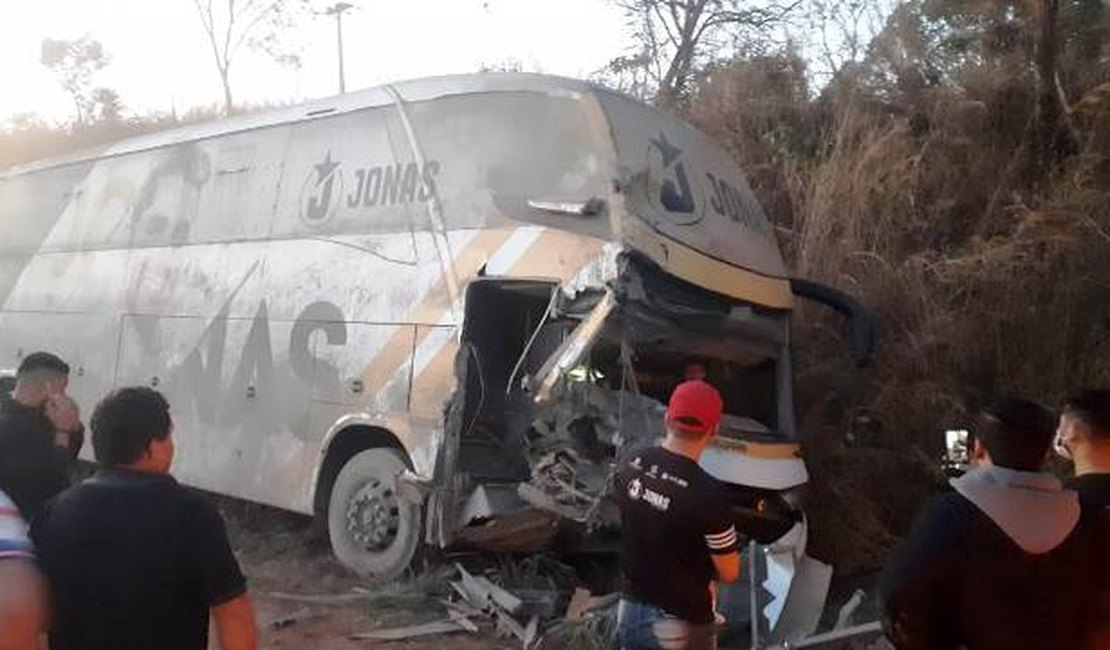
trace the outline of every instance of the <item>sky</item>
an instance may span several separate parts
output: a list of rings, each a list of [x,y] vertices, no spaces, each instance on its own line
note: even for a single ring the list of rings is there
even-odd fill
[[[467,72],[516,62],[523,70],[577,77],[588,76],[631,45],[621,13],[605,0],[346,0],[357,7],[343,15],[346,87],[351,90],[409,78]],[[113,60],[96,78],[96,84],[117,90],[128,114],[177,111],[222,103],[222,88],[203,29],[192,0],[0,0],[0,122],[20,113],[33,112],[52,122],[72,119],[72,102],[51,72],[38,62],[43,38],[71,39],[87,35],[101,42]],[[338,93],[335,18],[320,15],[307,18],[286,36],[302,45],[303,65],[298,69],[283,68],[261,54],[245,50],[232,66],[232,85],[237,102],[250,103],[299,101]],[[328,0],[309,0],[317,10],[329,6]]]

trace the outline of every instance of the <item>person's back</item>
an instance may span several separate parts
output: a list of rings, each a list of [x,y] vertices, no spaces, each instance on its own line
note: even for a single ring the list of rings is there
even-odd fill
[[[888,636],[899,649],[968,647],[972,650],[1082,648],[1092,629],[1098,595],[1097,541],[1090,527],[1082,525],[1077,494],[1063,488],[1056,478],[1036,471],[1048,450],[1052,428],[1049,413],[1027,402],[1012,400],[988,416],[975,449],[981,465],[951,483],[956,490],[933,498],[920,515],[904,546],[885,569],[879,592]]]
[[[622,519],[622,555],[625,596],[633,600],[654,605],[686,621],[703,625],[714,623],[708,587],[715,577],[706,531],[722,532],[719,548],[730,552],[736,549],[737,538],[731,524],[723,515],[726,496],[721,486],[692,460],[661,447],[655,447],[639,453],[617,476],[616,485],[620,495]],[[653,571],[642,571],[645,566],[653,567]]]
[[[662,446],[641,451],[619,470],[615,482],[615,492],[621,513],[621,566],[624,579],[618,617],[620,643],[624,650],[670,647],[703,650],[717,647],[711,587],[714,580],[734,581],[740,572],[736,530],[729,516],[728,499],[723,486],[700,468],[696,460],[715,435],[723,404],[717,391],[701,380],[680,383],[670,399],[666,420],[667,436]]]
[[[92,420],[94,450],[104,470],[49,502],[31,527],[43,570],[52,587],[54,616],[50,628],[51,650],[136,650],[149,648],[195,650],[207,648],[209,614],[215,617],[222,648],[255,648],[253,615],[244,578],[232,553],[220,514],[200,496],[179,485],[167,472],[174,455],[168,406],[160,395],[148,389],[135,388],[118,390],[99,404]]]
[[[39,554],[55,593],[55,623],[51,635],[51,648],[203,648],[207,645],[208,608],[244,594],[245,583],[227,548],[219,515],[210,505],[175,482],[172,477],[108,469],[68,491],[46,506],[34,532]]]
[[[1064,503],[1055,517],[1038,517],[1033,507],[1006,523],[1010,530],[1001,527],[978,505],[957,491],[935,497],[921,514],[900,559],[887,567],[882,587],[887,605],[902,633],[898,648],[954,648],[964,645],[975,650],[999,648],[1078,648],[1089,619],[1093,585],[1089,568],[1094,546],[1093,539],[1066,514],[1069,509]],[[1048,537],[1064,536],[1057,544]],[[1009,516],[995,511],[1000,518]]]

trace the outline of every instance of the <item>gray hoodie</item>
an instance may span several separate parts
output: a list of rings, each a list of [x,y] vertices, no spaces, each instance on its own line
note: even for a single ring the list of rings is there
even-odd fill
[[[1044,473],[1021,471],[995,466],[982,466],[950,481],[955,490],[970,501],[985,514],[1025,551],[1032,554],[1044,554],[1058,547],[1074,530],[1080,520],[1080,506],[1077,493],[1063,488],[1061,482],[1053,476]]]

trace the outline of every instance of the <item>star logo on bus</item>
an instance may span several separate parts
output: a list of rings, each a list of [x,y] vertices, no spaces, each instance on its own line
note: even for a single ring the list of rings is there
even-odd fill
[[[325,155],[322,161],[314,165],[305,178],[300,197],[300,214],[302,221],[314,227],[329,220],[334,214],[343,194],[343,177],[339,162],[333,161],[330,149]]]
[[[682,149],[671,142],[664,133],[660,132],[658,136],[649,140],[648,153],[648,181],[653,200],[677,225],[690,225],[700,220],[697,214],[694,189]]]

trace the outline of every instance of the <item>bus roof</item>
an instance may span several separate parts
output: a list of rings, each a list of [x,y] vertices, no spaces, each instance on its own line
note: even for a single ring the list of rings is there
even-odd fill
[[[335,168],[331,155],[357,157],[376,146],[356,138],[356,130],[388,149],[390,136],[368,135],[371,126],[359,116],[369,109],[399,108],[413,153],[418,139],[463,170],[493,165],[500,174],[454,179],[458,191],[482,196],[483,203],[456,200],[455,205],[485,206],[471,209],[472,217],[498,213],[518,220],[529,210],[541,210],[530,199],[563,198],[558,191],[574,184],[579,194],[589,188],[590,198],[613,203],[615,221],[554,219],[549,225],[581,234],[621,240],[676,275],[717,292],[773,307],[789,308],[791,301],[787,273],[773,230],[738,165],[712,139],[683,122],[621,94],[584,81],[537,74],[479,73],[400,82],[299,104],[154,133],[57,158],[27,164],[0,175],[0,183],[46,170],[192,146],[276,127],[297,126],[297,131],[316,132],[321,146],[293,152],[278,146],[267,155],[292,169]],[[139,175],[155,175],[156,163],[139,164]],[[426,108],[409,125],[408,106]],[[297,204],[290,194],[282,205]],[[549,196],[541,195],[538,188],[555,192]],[[294,192],[287,182],[281,191]]]
[[[172,128],[21,165],[0,171],[0,178],[63,165],[208,139],[240,132],[322,118],[397,103],[393,93],[406,102],[417,102],[455,95],[495,92],[533,92],[562,96],[595,92],[616,93],[598,85],[576,79],[532,73],[474,73],[413,79],[352,91],[347,93],[215,120]]]

